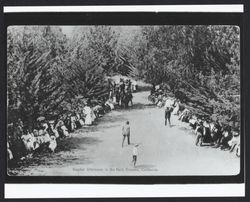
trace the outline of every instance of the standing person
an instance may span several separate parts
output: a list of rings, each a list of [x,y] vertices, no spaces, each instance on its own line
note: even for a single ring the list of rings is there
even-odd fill
[[[138,153],[138,149],[136,148],[140,145],[136,144],[135,144],[133,148],[133,151],[132,162],[135,168],[136,165]]]
[[[155,84],[153,82],[152,87],[150,93],[152,95],[155,93],[156,89],[155,88]]]
[[[128,145],[130,145],[130,130],[129,121],[125,122],[127,123],[122,127],[122,136],[123,134],[122,146],[123,148],[124,142],[127,136]]]
[[[115,92],[116,97],[116,101],[117,105],[120,105],[120,99],[121,97],[119,87],[116,88],[116,94]]]
[[[137,91],[137,81],[135,79],[132,84],[133,92]]]
[[[84,107],[83,112],[85,115],[85,125],[89,125],[87,126],[92,125],[92,119],[91,112],[92,114],[90,106],[88,104]]]
[[[128,99],[131,104],[132,107],[133,105],[133,97],[132,92],[129,92],[128,97]]]
[[[169,126],[171,127],[171,123],[170,120],[172,108],[170,107],[166,107],[165,110],[165,127],[167,124],[167,120],[169,122]]]
[[[232,134],[231,129],[228,125],[224,130],[222,134],[223,134],[223,138],[222,136],[220,143],[221,147],[221,150],[229,150],[230,148],[229,142],[232,138]]]
[[[167,99],[164,106],[165,112],[165,126],[167,125],[167,121],[169,122],[169,126],[171,127],[171,123],[170,120],[171,114],[173,110],[173,108],[174,102],[172,98],[168,98],[170,99]]]
[[[113,87],[113,98],[112,98],[114,105],[116,102],[116,92],[117,94],[116,89],[116,84],[114,80]]]
[[[125,92],[125,84],[123,80],[121,78],[120,84],[119,88],[120,86],[120,92],[123,93]]]
[[[109,92],[109,99],[113,99],[113,89],[111,88]]]
[[[132,83],[130,79],[128,81],[128,90],[129,92],[133,92],[132,85]]]
[[[195,144],[197,147],[199,143],[200,146],[202,146],[204,134],[203,135],[204,130],[203,121],[199,121],[197,124],[195,132],[196,137]]]
[[[112,88],[113,86],[113,92],[115,92],[116,88],[116,82],[114,80],[113,84]]]

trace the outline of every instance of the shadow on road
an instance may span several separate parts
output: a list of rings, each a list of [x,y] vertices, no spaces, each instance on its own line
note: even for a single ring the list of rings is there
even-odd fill
[[[89,163],[93,162],[84,155],[84,150],[86,150],[86,145],[95,144],[97,144],[101,142],[103,142],[98,139],[93,137],[80,137],[80,133],[79,136],[69,137],[58,141],[58,145],[54,153],[51,153],[47,151],[40,152],[38,153],[34,153],[32,157],[31,158],[27,158],[22,161],[18,161],[18,162],[13,161],[8,164],[9,171],[8,169],[8,174],[12,176],[16,174],[26,170],[25,168],[30,167],[30,166],[35,167],[39,165],[48,166],[48,167],[52,166],[53,167],[56,165],[61,165],[63,166],[72,164],[74,162],[75,165],[80,164],[91,164]]]
[[[96,138],[92,137],[84,137],[84,134],[82,133],[80,134],[79,132],[78,136],[71,137],[63,139],[58,141],[58,145],[56,149],[56,152],[65,151],[71,151],[72,149],[76,149],[81,148],[81,150],[86,148],[83,148],[84,145],[97,144],[101,142],[103,142],[102,141]]]
[[[111,124],[115,122],[122,122],[126,120],[123,115],[114,115],[108,114],[106,115],[99,120],[100,124],[99,124],[95,127],[101,126],[108,123],[108,124],[112,123]],[[120,110],[116,110],[114,111],[118,111]]]
[[[120,122],[124,122],[128,119],[124,118],[124,116],[120,115],[115,115],[107,114],[103,117],[102,117],[92,125],[88,127],[80,129],[79,129],[74,133],[76,134],[83,135],[89,133],[100,131],[106,129],[113,128],[120,125]],[[119,124],[117,124],[118,122]]]
[[[186,132],[186,134],[191,135],[195,135],[194,131],[190,130],[191,129],[183,126],[181,126],[177,128],[179,129]]]
[[[128,108],[119,108],[115,110],[121,112],[124,111],[139,110],[150,108],[155,108],[155,105],[153,104],[148,104],[137,103],[133,104],[133,106],[129,106]]]
[[[153,104],[148,104],[136,103],[130,108],[133,109],[142,109],[151,108],[155,108],[155,105]]]

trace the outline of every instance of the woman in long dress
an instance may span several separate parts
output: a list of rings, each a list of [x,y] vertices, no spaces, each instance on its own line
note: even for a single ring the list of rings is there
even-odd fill
[[[91,125],[92,123],[92,111],[90,107],[86,105],[83,110],[86,117],[85,118],[85,124],[87,125]]]
[[[91,109],[91,114],[92,122],[94,122],[96,118],[96,116],[94,112],[93,108],[89,108]]]

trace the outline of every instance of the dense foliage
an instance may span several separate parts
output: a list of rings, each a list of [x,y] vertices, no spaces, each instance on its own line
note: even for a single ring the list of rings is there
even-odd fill
[[[10,123],[19,118],[20,118],[28,125],[32,127],[33,122],[40,116],[51,117],[70,111],[74,111],[78,104],[83,99],[89,99],[102,100],[108,93],[108,84],[105,79],[105,75],[110,72],[110,67],[115,64],[115,52],[111,54],[114,49],[115,43],[115,38],[109,27],[93,27],[80,30],[80,38],[73,37],[74,41],[66,37],[59,26],[15,26],[8,28],[7,50],[8,82],[8,118]]]
[[[228,124],[236,128],[239,128],[240,112],[240,33],[239,27],[233,26],[145,26],[141,28],[141,34],[134,37],[134,42],[126,46],[135,54],[131,54],[131,59],[138,70],[141,78],[153,84],[164,84],[164,89],[172,93],[183,102],[193,109],[196,113],[214,120],[218,119],[224,124]]]
[[[80,98],[89,99],[100,101],[108,94],[108,83],[105,76],[111,76],[116,73],[131,75],[152,84],[162,84],[165,90],[172,93],[195,111],[214,120],[218,119],[223,123],[238,127],[240,118],[240,32],[239,27],[233,26],[143,26],[139,27],[85,26],[76,26],[73,31],[72,36],[66,37],[59,26],[12,26],[8,28],[7,43],[8,93],[8,117],[10,122],[18,118],[30,123],[39,116],[53,116],[76,108]]]

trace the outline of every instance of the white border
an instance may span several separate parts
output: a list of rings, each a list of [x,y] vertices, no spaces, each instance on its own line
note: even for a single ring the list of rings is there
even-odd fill
[[[245,197],[245,184],[203,184],[181,185],[102,185],[98,184],[94,185],[86,184],[5,184],[5,198],[85,198],[104,198],[111,197],[109,198],[122,197],[229,197]],[[243,4],[238,4],[232,5],[226,4],[228,5],[154,5],[132,6],[21,6],[8,6],[4,7],[4,13],[42,12],[215,12],[224,13],[228,12],[235,13],[244,13],[244,8]]]
[[[5,14],[6,13],[10,13],[31,12],[218,12],[223,13],[227,12],[242,13],[244,12],[244,4],[221,4],[219,5],[139,5],[133,5],[135,6],[130,5],[114,6],[116,5],[106,6],[4,6],[3,10]]]
[[[73,184],[5,184],[5,199],[24,198],[119,198],[124,197],[128,198],[133,197],[229,197],[245,197],[245,184],[204,184],[182,185],[113,185]]]

